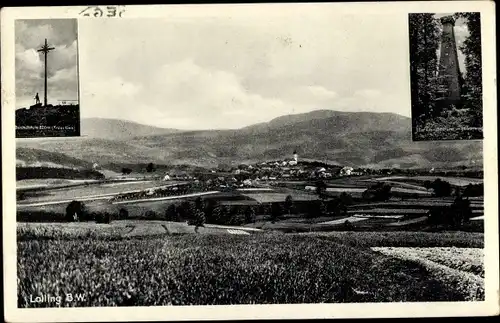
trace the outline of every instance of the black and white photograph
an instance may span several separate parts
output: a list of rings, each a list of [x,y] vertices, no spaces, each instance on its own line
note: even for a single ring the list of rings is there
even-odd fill
[[[78,97],[78,78],[77,19],[26,19],[15,21],[15,52],[16,108],[15,113],[17,138],[79,136],[80,132],[80,117]]]
[[[78,112],[79,136],[40,138],[13,138],[6,159],[12,172],[10,191],[11,215],[3,214],[13,242],[4,252],[12,294],[10,301],[18,313],[28,309],[86,309],[105,310],[127,319],[145,319],[149,310],[186,311],[183,317],[210,318],[219,307],[221,314],[236,313],[237,305],[253,306],[248,318],[307,313],[300,305],[336,306],[360,303],[365,307],[365,316],[371,306],[413,304],[423,315],[460,301],[461,308],[448,314],[463,316],[469,305],[494,310],[490,280],[496,267],[487,262],[497,251],[487,238],[499,216],[492,208],[497,173],[485,162],[497,159],[491,133],[482,140],[444,140],[424,118],[425,137],[415,138],[417,107],[423,116],[443,109],[432,118],[455,135],[464,135],[455,128],[462,121],[481,126],[481,92],[492,93],[492,82],[477,80],[470,68],[477,62],[472,38],[475,18],[491,25],[491,13],[479,4],[471,14],[414,14],[406,10],[345,10],[326,4],[167,6],[134,14],[133,7],[123,7],[119,18],[86,16],[71,23],[63,19],[16,22],[16,106],[57,110],[75,107]],[[414,77],[418,78],[417,94],[432,81],[421,81],[422,74],[437,79],[449,71],[447,97],[440,97],[428,87],[415,106]],[[442,63],[436,73],[420,68],[427,57],[437,69],[439,56]],[[418,43],[412,43],[413,23],[430,25],[417,31]],[[78,37],[65,29],[60,26],[78,23]],[[419,39],[424,32],[436,44],[428,46]],[[456,26],[440,33],[439,21]],[[451,38],[464,53],[449,51]],[[319,313],[331,316],[336,307],[324,308]],[[483,40],[494,41],[490,33],[482,31]],[[272,308],[279,305],[290,305],[289,311]],[[415,72],[409,58],[420,64]],[[491,58],[481,63],[491,68]],[[195,316],[198,309],[209,316]],[[436,33],[426,33],[432,24]],[[33,104],[33,92],[40,100]]]
[[[483,122],[481,44],[481,25],[479,12],[461,12],[445,14],[419,13],[409,13],[409,20],[412,117],[413,125],[413,140],[466,140],[483,139],[482,126]]]

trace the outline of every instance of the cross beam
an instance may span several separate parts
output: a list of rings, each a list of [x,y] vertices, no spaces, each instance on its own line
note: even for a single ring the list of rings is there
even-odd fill
[[[44,106],[47,106],[47,56],[49,52],[50,51],[56,49],[53,47],[49,47],[47,43],[47,39],[45,39],[45,43],[44,44],[41,48],[36,51],[41,52],[44,54],[45,69],[44,80]]]

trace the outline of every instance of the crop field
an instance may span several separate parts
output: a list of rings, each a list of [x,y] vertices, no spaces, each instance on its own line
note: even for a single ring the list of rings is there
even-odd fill
[[[123,235],[123,231],[100,235],[88,236],[84,233],[76,238],[40,233],[18,236],[18,307],[57,306],[52,303],[29,303],[30,295],[48,294],[57,295],[68,292],[84,294],[84,299],[70,303],[62,302],[61,306],[122,306],[250,304],[377,302],[446,301],[462,301],[470,298],[469,291],[446,283],[429,271],[423,264],[382,254],[369,248],[383,242],[387,246],[416,243],[421,247],[433,242],[446,246],[465,243],[472,244],[482,242],[479,236],[437,234],[430,239],[428,235],[409,234],[357,234],[353,239],[350,231],[346,233],[350,238],[340,235],[322,236],[318,234],[246,234],[226,229],[226,234],[187,234],[175,235],[165,231],[162,235],[159,222],[157,228],[145,228],[136,235]],[[124,222],[122,230],[130,230],[131,223]],[[103,232],[98,228],[92,232]]]
[[[195,227],[189,225],[185,222],[156,221],[152,220],[146,221],[138,220],[122,220],[118,221],[114,221],[110,224],[99,224],[90,222],[68,223],[17,223],[17,234],[18,240],[41,239],[69,239],[98,238],[115,239],[128,237],[181,234],[190,234],[195,233]],[[228,229],[256,233],[261,230],[251,228],[227,226],[205,224],[205,227],[198,228],[198,234],[226,234]]]
[[[455,232],[411,232],[401,231],[399,232],[338,232],[304,233],[300,235],[312,235],[326,240],[330,240],[358,247],[445,247],[468,248],[484,248],[484,233],[453,231]]]
[[[97,180],[80,180],[72,179],[74,180],[66,179],[25,179],[16,181],[16,189],[23,188],[43,188],[52,186],[57,185],[78,184],[91,183],[99,181]]]
[[[163,181],[130,181],[128,182],[123,182],[103,184],[92,184],[66,188],[56,189],[49,189],[37,192],[30,192],[25,200],[17,202],[20,204],[27,204],[39,202],[45,202],[61,200],[69,200],[77,198],[116,194],[128,191],[143,190],[156,187],[160,187],[168,185],[172,185],[176,183],[172,181],[167,182]]]
[[[414,248],[374,247],[373,250],[389,256],[392,256],[400,259],[412,261],[420,264],[427,268],[436,278],[460,291],[467,301],[477,301],[484,300],[484,278],[483,255],[483,250],[478,248],[463,248],[445,247],[423,248],[422,247]]]
[[[418,184],[422,184],[426,181],[433,181],[439,178],[444,181],[448,181],[451,185],[460,186],[465,186],[469,184],[478,184],[483,183],[483,179],[475,178],[456,177],[436,176],[415,176],[411,177],[401,176],[393,176],[391,177],[384,177],[376,178],[373,180],[382,181],[392,181],[412,183]]]
[[[261,203],[280,202],[284,202],[286,198],[289,194],[287,193],[268,192],[264,193],[248,193],[244,192],[243,195],[248,197]],[[296,192],[290,194],[295,201],[305,201],[318,200],[317,196],[304,193]]]
[[[382,202],[363,204],[358,204],[351,206],[351,209],[359,209],[382,208],[396,208],[400,209],[426,207],[427,208],[434,206],[449,206],[454,202],[451,200],[443,200],[445,199],[438,200],[422,199],[417,200],[407,200],[386,202]],[[471,201],[471,208],[476,209],[481,209],[484,207],[484,203],[481,201]]]
[[[342,224],[346,222],[344,221],[348,221],[352,223],[369,220],[367,219],[369,218],[357,217],[353,216],[349,217],[340,219],[323,222],[319,223],[320,224],[324,224],[322,225],[329,224],[329,225]]]

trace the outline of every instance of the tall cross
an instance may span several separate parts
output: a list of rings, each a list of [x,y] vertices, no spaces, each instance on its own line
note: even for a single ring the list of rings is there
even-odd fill
[[[47,106],[47,58],[48,52],[55,49],[54,47],[49,47],[47,43],[47,39],[45,39],[45,43],[38,51],[38,52],[42,52],[44,54],[45,66],[44,85],[44,106]]]

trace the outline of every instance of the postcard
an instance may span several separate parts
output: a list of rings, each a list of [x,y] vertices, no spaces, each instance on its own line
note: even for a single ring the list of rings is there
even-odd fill
[[[417,2],[160,5],[6,8],[1,10],[4,305],[8,322],[121,321],[486,316],[499,314],[497,122],[494,3],[487,1],[425,1]]]

